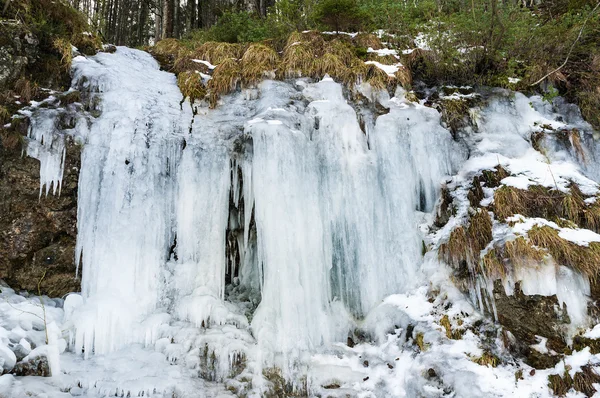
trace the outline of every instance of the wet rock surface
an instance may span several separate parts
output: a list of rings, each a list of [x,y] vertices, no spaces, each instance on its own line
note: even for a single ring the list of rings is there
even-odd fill
[[[39,161],[22,154],[21,148],[9,149],[0,146],[0,279],[4,279],[12,288],[26,290],[37,294],[39,281],[41,293],[54,297],[59,297],[69,292],[80,291],[80,281],[75,275],[74,251],[76,239],[77,185],[80,163],[79,147],[68,137],[67,149],[62,190],[60,195],[40,195],[39,170]]]
[[[16,21],[0,21],[0,89],[6,89],[8,85],[20,77],[26,67],[34,62],[37,56],[39,40],[24,26]]]
[[[565,326],[569,324],[570,320],[565,308],[561,307],[556,296],[524,295],[519,283],[516,284],[514,294],[509,297],[498,279],[494,286],[494,293],[498,322],[514,336],[516,340],[511,348],[524,356],[526,363],[536,368],[541,369],[553,367],[560,359],[559,354],[563,353],[567,345],[562,333]],[[530,347],[540,342],[537,335],[547,339],[546,347],[548,352],[541,352]]]

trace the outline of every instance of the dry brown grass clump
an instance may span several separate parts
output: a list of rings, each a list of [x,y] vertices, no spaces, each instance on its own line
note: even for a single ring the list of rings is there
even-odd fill
[[[369,61],[375,61],[385,65],[394,65],[398,63],[399,61],[395,56],[390,54],[381,56],[376,53],[370,52],[367,55],[366,60]]]
[[[326,42],[321,33],[317,31],[310,31],[306,32],[294,32],[289,35],[286,44],[285,49],[295,44],[301,43],[305,43],[310,45],[318,56],[323,54]]]
[[[5,106],[0,106],[0,128],[10,120],[11,116],[10,112],[8,110]]]
[[[352,83],[356,81],[356,76],[351,68],[347,67],[345,63],[335,54],[326,53],[326,54],[317,60],[315,66],[315,73],[320,77],[328,75],[336,81],[348,84]]]
[[[410,90],[412,86],[412,76],[410,70],[404,66],[399,66],[399,70],[395,73],[395,77],[398,83],[399,84],[406,90]]]
[[[168,38],[158,41],[151,49],[152,53],[156,55],[176,57],[180,49],[182,49],[182,46],[179,40],[172,38]]]
[[[102,41],[99,36],[94,35],[87,32],[82,32],[84,33],[77,34],[72,37],[72,41],[74,46],[83,54],[88,55],[94,55],[102,49]]]
[[[358,74],[362,77],[362,81],[369,83],[374,89],[386,89],[392,82],[393,78],[380,68],[373,64],[363,64],[364,66],[358,70]]]
[[[554,189],[550,189],[542,186],[531,186],[526,190],[519,189],[505,185],[495,191],[493,207],[497,216],[503,220],[516,214],[522,215],[526,217],[539,217],[554,221],[561,225],[565,225],[569,222],[598,232],[600,225],[600,203],[586,204],[584,196],[576,185],[572,183],[569,194]]]
[[[316,72],[317,54],[314,48],[309,43],[303,42],[293,42],[292,44],[288,45],[284,51],[283,58],[279,72],[280,77],[286,78],[307,77],[316,77]]]
[[[235,43],[213,42],[206,42],[195,50],[195,58],[207,61],[215,65],[217,65],[229,59],[240,59],[244,51],[244,45]]]
[[[490,352],[486,351],[484,351],[484,352],[480,357],[474,358],[473,357],[472,361],[482,366],[489,366],[494,367],[494,368],[498,366],[500,362],[500,359],[495,355]]]
[[[21,77],[15,84],[14,89],[15,93],[20,97],[20,102],[27,104],[33,99],[34,99],[40,95],[40,89],[37,83],[33,83],[29,80],[23,77]]]
[[[186,71],[179,74],[177,78],[177,82],[180,89],[183,95],[185,101],[185,98],[189,98],[191,105],[196,99],[200,99],[204,98],[207,92],[206,88],[202,81],[200,75],[194,71]]]
[[[70,70],[72,61],[72,47],[71,43],[67,40],[63,38],[56,38],[52,44],[54,49],[60,54],[61,58],[61,64],[65,70]]]
[[[600,376],[594,370],[592,366],[588,364],[581,367],[581,371],[576,373],[572,379],[569,373],[569,369],[566,369],[562,377],[558,374],[549,375],[548,378],[549,383],[548,386],[556,396],[563,397],[572,389],[582,393],[586,396],[589,397],[593,396],[597,391],[592,384],[600,383]]]
[[[439,253],[441,258],[456,269],[464,268],[464,265],[468,265],[471,271],[479,263],[480,253],[489,243],[492,239],[492,221],[487,211],[480,209],[471,219],[469,225],[466,229],[462,226],[455,228],[452,232],[447,242],[439,246]]]
[[[499,253],[497,249],[491,249],[482,258],[480,264],[482,272],[489,278],[493,280],[498,279],[503,279],[507,276],[508,272],[504,263],[503,259]]]
[[[229,58],[222,62],[215,68],[211,79],[208,83],[210,104],[213,109],[216,105],[219,97],[236,89],[238,84],[241,80],[241,69],[237,59]]]
[[[542,262],[546,254],[542,251],[534,247],[523,237],[519,237],[516,239],[505,243],[504,250],[504,255],[514,267],[525,267],[532,264],[532,262],[538,263]]]
[[[252,44],[245,52],[242,58],[242,82],[246,85],[254,85],[262,80],[263,77],[274,74],[279,62],[279,56],[274,49],[263,44]]]
[[[197,71],[207,74],[211,71],[208,66],[202,63],[194,61],[195,57],[193,51],[186,48],[181,48],[178,53],[176,58],[173,64],[171,71],[177,74],[187,71]]]
[[[359,47],[369,48],[369,47],[375,50],[380,50],[384,47],[380,40],[376,35],[368,33],[358,33],[353,39],[354,44]]]
[[[346,66],[352,65],[360,61],[356,55],[352,47],[347,43],[339,39],[335,39],[326,43],[325,44],[324,53],[336,55]]]
[[[454,268],[459,269],[467,265],[470,246],[467,237],[466,229],[461,225],[453,230],[447,242],[440,245],[439,250],[439,257]]]
[[[594,242],[590,243],[589,246],[581,246],[566,240],[560,237],[558,231],[551,227],[547,226],[535,226],[528,231],[528,237],[533,245],[546,249],[552,256],[558,264],[565,265],[570,267],[589,277],[593,282],[597,279],[600,273],[600,243]]]
[[[442,111],[442,119],[454,134],[461,128],[466,126],[469,115],[469,105],[467,101],[463,99],[444,99],[439,103]]]

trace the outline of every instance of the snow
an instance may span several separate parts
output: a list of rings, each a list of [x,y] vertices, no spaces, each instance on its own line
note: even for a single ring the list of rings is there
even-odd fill
[[[365,64],[372,64],[376,66],[378,68],[382,70],[391,77],[394,77],[396,72],[403,66],[401,63],[397,63],[393,65],[388,65],[382,64],[376,61],[366,61]]]
[[[192,59],[193,62],[203,64],[207,66],[210,70],[212,70],[216,68],[216,66],[207,61],[198,59]]]
[[[367,50],[368,53],[374,53],[378,55],[379,56],[383,56],[392,55],[397,57],[398,52],[396,50],[387,48],[376,50],[371,47],[370,46]]]

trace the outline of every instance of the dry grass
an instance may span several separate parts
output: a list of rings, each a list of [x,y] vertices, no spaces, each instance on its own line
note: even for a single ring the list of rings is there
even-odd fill
[[[571,388],[573,384],[573,380],[570,375],[568,371],[564,371],[564,378],[557,374],[549,375],[548,378],[549,383],[548,386],[556,396],[560,397],[564,397],[568,392]]]
[[[442,119],[454,134],[461,128],[468,124],[467,120],[469,115],[469,106],[466,100],[460,99],[445,99],[440,102],[442,113]]]
[[[351,68],[347,67],[345,63],[338,56],[334,54],[327,53],[316,61],[315,70],[316,76],[322,77],[328,75],[336,81],[348,84],[352,83],[356,81],[356,77]]]
[[[558,374],[549,375],[548,378],[549,382],[548,386],[556,396],[563,397],[572,389],[582,393],[586,396],[589,397],[593,396],[597,391],[592,384],[596,383],[600,383],[600,377],[594,370],[592,366],[588,364],[581,367],[581,371],[576,373],[572,379],[569,373],[569,368],[566,369],[562,377]]]
[[[362,75],[362,80],[367,82],[375,89],[386,89],[393,79],[385,72],[383,70],[372,64],[364,64],[363,70],[358,72]]]
[[[40,91],[39,86],[35,83],[33,83],[29,80],[23,77],[22,77],[14,84],[14,90],[16,94],[20,97],[20,102],[27,104],[33,99],[40,95]]]
[[[294,32],[290,34],[287,40],[285,48],[287,48],[295,44],[304,43],[310,45],[313,49],[317,56],[321,56],[324,52],[326,42],[321,33],[316,31],[310,31],[306,32]]]
[[[483,351],[485,352],[479,357],[475,358],[472,359],[472,361],[482,366],[486,366],[497,367],[500,362],[499,358],[493,354],[487,351]]]
[[[412,77],[411,73],[409,69],[403,66],[400,66],[398,70],[395,74],[395,77],[398,83],[406,90],[410,90],[412,86]]]
[[[179,74],[177,78],[177,82],[180,89],[183,95],[185,101],[185,98],[189,98],[191,104],[193,104],[196,99],[203,99],[207,92],[206,87],[205,87],[199,74],[194,71],[187,71]]]
[[[167,38],[159,41],[151,48],[151,53],[158,55],[176,57],[182,47],[181,43],[177,39],[171,38]]]
[[[487,211],[480,210],[471,218],[469,226],[466,229],[462,226],[455,228],[452,232],[447,242],[439,246],[439,257],[458,270],[465,262],[472,271],[479,262],[480,253],[488,244],[492,239],[492,221]]]
[[[587,163],[586,156],[584,149],[581,142],[581,137],[579,131],[576,129],[571,129],[568,133],[568,137],[571,144],[576,154],[583,163]]]
[[[11,116],[11,115],[7,108],[3,106],[0,106],[0,128],[10,120]]]
[[[74,46],[83,54],[91,56],[95,54],[102,49],[102,42],[99,36],[93,35],[87,32],[84,32],[79,34],[73,35],[72,40]]]
[[[171,71],[177,74],[188,71],[196,71],[208,74],[210,71],[209,67],[205,64],[193,61],[195,59],[193,51],[186,48],[180,49],[174,62]]]
[[[460,330],[452,330],[451,322],[450,321],[448,315],[444,315],[440,320],[440,324],[445,330],[446,337],[449,339],[458,340],[462,338],[463,334],[464,333]]]
[[[213,109],[215,107],[220,96],[236,90],[238,84],[241,80],[241,69],[237,59],[229,58],[222,62],[215,68],[211,79],[208,84],[210,105]]]
[[[453,230],[447,242],[440,245],[438,253],[441,259],[456,269],[461,269],[464,262],[468,263],[469,245],[466,230],[462,225]]]
[[[195,57],[196,58],[207,61],[215,65],[217,65],[229,59],[240,59],[244,51],[244,47],[242,44],[217,42],[206,42],[196,49],[194,53]]]
[[[424,342],[424,337],[423,333],[420,332],[416,334],[415,340],[414,340],[416,345],[418,346],[419,350],[423,352],[427,350],[429,346],[429,345]]]
[[[71,65],[72,61],[72,54],[73,56],[72,46],[70,42],[63,38],[56,38],[52,44],[54,49],[60,54],[61,58],[61,64],[65,70],[70,70]]]
[[[597,279],[600,272],[600,243],[594,242],[590,243],[589,246],[581,246],[566,240],[560,237],[557,230],[548,226],[535,226],[528,231],[528,236],[532,244],[545,249],[549,252],[558,264],[565,265],[570,267],[589,277],[593,282]]]
[[[600,377],[589,364],[581,367],[581,372],[576,373],[573,379],[573,388],[577,391],[582,392],[586,396],[590,397],[594,395],[597,391],[592,384],[596,383],[600,383]]]
[[[369,47],[375,50],[380,50],[384,47],[380,40],[376,35],[368,33],[360,33],[353,38],[354,44],[359,47],[369,48]]]
[[[324,50],[325,54],[332,54],[337,56],[346,66],[350,66],[354,64],[358,61],[360,61],[356,55],[352,47],[346,43],[338,39],[335,39],[326,43]]]
[[[481,260],[481,268],[486,277],[493,280],[498,279],[503,279],[507,276],[508,272],[504,263],[503,258],[499,254],[497,249],[490,249],[486,254]]]
[[[267,46],[262,44],[253,44],[247,49],[242,57],[242,81],[244,85],[254,85],[262,80],[267,75],[273,75],[278,66],[279,61],[279,57],[273,48]]]
[[[399,61],[395,56],[390,54],[381,56],[376,53],[370,52],[371,53],[367,53],[366,61],[375,61],[385,65],[394,65],[398,63]]]
[[[533,262],[538,263],[543,261],[546,254],[542,251],[533,247],[524,237],[519,237],[511,241],[506,242],[504,248],[504,255],[511,263],[514,267],[525,267],[531,265]]]
[[[284,49],[283,58],[279,72],[280,77],[286,78],[307,77],[316,77],[317,55],[314,48],[309,43],[301,42],[294,42]]]

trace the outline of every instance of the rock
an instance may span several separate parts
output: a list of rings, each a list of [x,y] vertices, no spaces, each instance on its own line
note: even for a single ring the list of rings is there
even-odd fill
[[[28,360],[17,363],[11,373],[17,376],[36,376],[49,377],[51,373],[50,372],[49,364],[47,358],[44,356],[35,356],[37,357]]]
[[[9,85],[20,77],[27,66],[35,62],[37,57],[39,41],[25,26],[17,22],[11,23],[7,22],[0,25],[0,89],[6,89]]]
[[[560,360],[560,355],[568,347],[562,333],[570,322],[565,306],[561,307],[556,296],[527,295],[523,293],[519,283],[515,284],[514,295],[507,296],[500,281],[496,279],[493,292],[495,299],[498,322],[516,338],[512,350],[525,357],[525,362],[534,367],[541,369],[552,367]],[[529,347],[538,343],[537,335],[548,339],[546,345],[550,353],[541,353]]]
[[[80,290],[80,281],[75,276],[76,265],[74,255],[77,215],[77,188],[80,160],[80,149],[72,140],[67,139],[67,150],[62,190],[61,195],[40,196],[39,175],[39,160],[21,156],[21,148],[13,150],[0,147],[0,279],[4,279],[11,287],[18,290],[22,289],[37,294],[38,282],[43,278],[40,285],[41,293],[54,297],[59,297],[67,293]]]

